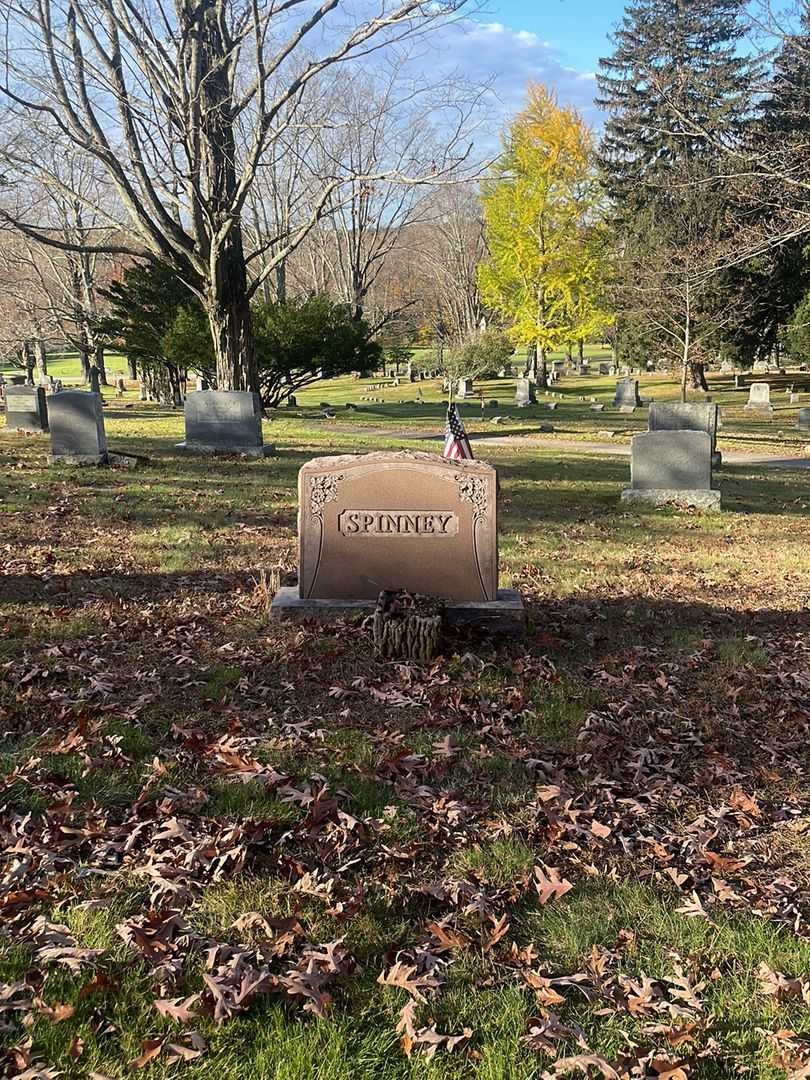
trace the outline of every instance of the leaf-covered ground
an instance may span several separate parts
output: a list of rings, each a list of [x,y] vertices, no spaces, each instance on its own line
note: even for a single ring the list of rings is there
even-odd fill
[[[574,1076],[637,1078],[810,1077],[810,693],[808,477],[733,467],[722,474],[725,514],[628,513],[617,504],[628,462],[490,448],[501,478],[502,584],[520,586],[531,609],[528,639],[506,646],[455,636],[431,669],[375,660],[364,628],[277,627],[266,620],[273,574],[295,570],[296,469],[314,453],[381,447],[379,438],[326,434],[299,416],[270,426],[279,454],[262,462],[202,461],[177,455],[181,419],[147,409],[108,420],[111,445],[146,450],[153,462],[139,472],[47,470],[44,441],[0,435],[0,945],[0,1035],[8,1077],[369,1078],[516,1078]]]

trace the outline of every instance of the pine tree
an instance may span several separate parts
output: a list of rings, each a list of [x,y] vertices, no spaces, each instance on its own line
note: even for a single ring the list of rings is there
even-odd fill
[[[608,191],[621,214],[665,191],[672,166],[718,159],[718,140],[731,146],[741,138],[750,119],[750,98],[756,65],[737,51],[745,31],[741,16],[745,0],[632,0],[614,37],[615,47],[612,56],[600,60],[598,104],[609,114],[599,154]]]
[[[753,156],[773,164],[786,175],[804,181],[810,172],[810,3],[804,2],[796,32],[785,37],[774,60],[768,95],[763,100],[750,139]],[[742,360],[766,359],[779,351],[783,329],[790,322],[794,310],[810,287],[810,261],[806,236],[798,235],[766,250],[763,254],[732,270],[730,276],[737,288],[749,295],[749,316],[728,337],[726,352]],[[746,223],[764,234],[778,232],[777,216],[788,214],[810,216],[810,199],[804,186],[784,182],[776,193],[771,179],[754,181]]]
[[[729,188],[718,178],[726,151],[744,141],[752,119],[751,101],[757,64],[741,54],[744,0],[632,0],[614,37],[614,53],[600,62],[598,103],[608,112],[599,158],[612,209],[612,222],[620,247],[616,276],[619,355],[632,354],[639,345],[626,339],[629,330],[663,352],[667,343],[658,337],[653,320],[645,320],[644,311],[654,311],[656,284],[660,287],[659,304],[690,291],[681,274],[699,273],[703,327],[684,328],[683,340],[692,343],[678,354],[680,363],[691,370],[693,385],[706,387],[703,366],[718,338],[709,332],[713,304],[719,312],[726,302],[722,275],[712,272],[712,239],[719,251],[728,238]],[[669,281],[659,268],[671,267],[676,280]],[[713,278],[711,290],[706,285],[707,274]],[[684,247],[695,244],[692,256]],[[645,266],[656,270],[645,277]]]

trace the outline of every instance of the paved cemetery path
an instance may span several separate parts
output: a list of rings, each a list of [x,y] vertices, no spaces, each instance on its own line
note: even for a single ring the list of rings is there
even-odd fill
[[[619,442],[570,440],[553,438],[538,438],[532,435],[517,434],[513,435],[483,435],[479,433],[470,435],[472,444],[534,447],[543,450],[592,454],[602,454],[630,457],[630,447],[628,443]],[[759,467],[810,470],[810,458],[727,451],[723,451],[723,464]],[[326,424],[330,430],[345,434],[363,434],[374,437],[384,437],[414,441],[430,441],[443,440],[444,432],[435,430],[417,432],[399,429],[377,427],[361,428],[357,425],[341,424]]]

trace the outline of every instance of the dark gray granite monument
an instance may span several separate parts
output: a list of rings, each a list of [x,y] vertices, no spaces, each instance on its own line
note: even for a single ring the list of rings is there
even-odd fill
[[[631,378],[624,378],[617,381],[613,405],[617,408],[632,408],[641,407],[643,403],[639,395],[638,385],[638,380]]]
[[[48,457],[48,464],[60,463],[70,465],[104,465],[109,463],[101,399],[99,395],[91,392],[72,390],[64,390],[51,397],[49,403],[50,453]]]
[[[719,423],[719,406],[710,403],[690,402],[651,402],[649,409],[649,431],[673,431],[680,430],[707,431],[712,441],[712,468],[718,468],[722,463],[722,456],[717,450],[716,446]]]
[[[206,390],[195,392],[187,396],[185,404],[185,442],[178,445],[181,449],[202,453],[225,453],[244,454],[258,457],[273,451],[263,444],[260,395],[251,392]]]
[[[631,487],[622,492],[622,501],[626,503],[640,503],[655,506],[672,504],[689,506],[707,510],[719,510],[721,503],[720,492],[712,489],[712,446],[710,434],[704,431],[676,430],[672,431],[651,431],[635,436],[631,444]]]
[[[516,390],[514,402],[516,406],[523,407],[537,403],[536,402],[535,382],[527,378],[519,378],[516,383]]]
[[[6,415],[6,427],[10,430],[32,433],[43,433],[48,431],[48,412],[45,388],[21,385],[5,387]]]

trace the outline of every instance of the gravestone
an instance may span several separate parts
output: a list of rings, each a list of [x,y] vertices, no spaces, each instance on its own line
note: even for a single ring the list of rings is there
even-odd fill
[[[649,431],[674,431],[681,430],[706,431],[712,440],[712,466],[717,469],[722,463],[722,456],[716,449],[717,433],[719,426],[719,406],[708,403],[670,403],[652,402],[649,409]]]
[[[631,378],[623,378],[618,381],[616,385],[616,389],[613,403],[614,407],[630,406],[634,408],[643,405],[638,390],[638,380]]]
[[[524,616],[521,598],[511,590],[498,591],[497,476],[494,467],[476,460],[452,461],[431,453],[384,451],[370,454],[325,457],[308,462],[299,471],[299,585],[276,594],[270,613],[279,618],[325,618],[371,610],[381,591],[402,589],[447,600],[447,617],[450,622],[482,621],[496,628],[522,628]]]
[[[471,378],[461,378],[458,382],[456,397],[460,399],[463,399],[474,394],[473,379]]]
[[[285,407],[290,408],[297,408],[297,400],[295,396],[289,393],[285,401]]]
[[[768,366],[767,362],[759,360],[761,361],[755,361],[751,370],[755,373],[762,373],[768,371]]]
[[[499,371],[498,374],[499,377],[504,378],[502,377],[510,378],[514,376],[514,372],[513,368],[511,364],[504,365]]]
[[[558,360],[552,362],[552,370],[561,375],[565,369],[565,365],[563,361]]]
[[[201,392],[209,390],[209,385],[206,379],[198,375],[195,380],[195,387],[197,392]]]
[[[536,398],[535,385],[533,381],[525,378],[521,378],[516,381],[515,405],[522,407],[528,406],[536,403]]]
[[[22,386],[26,385],[27,381],[26,376],[22,375],[14,375],[9,377],[9,382],[11,386]]]
[[[798,410],[797,417],[797,427],[801,429],[810,429],[810,408],[805,407]]]
[[[669,504],[684,505],[710,510],[720,510],[720,492],[712,489],[712,440],[708,432],[687,430],[657,430],[634,436],[631,445],[631,487],[622,492],[622,501],[660,506]]]
[[[48,431],[48,412],[45,389],[41,387],[32,387],[24,386],[8,386],[5,390],[6,414],[6,429],[34,433],[43,433]]]
[[[48,464],[59,463],[74,465],[100,465],[109,463],[101,400],[100,396],[91,392],[72,390],[65,390],[51,397],[48,405],[50,436],[50,453],[48,457]]]
[[[116,380],[116,387],[118,396],[122,396],[125,392],[126,388],[126,384],[124,378],[120,375]]]
[[[600,412],[604,410],[604,403],[595,403],[590,405],[590,411]]]
[[[748,401],[744,407],[746,410],[764,413],[772,414],[774,410],[770,402],[770,384],[763,382],[755,382],[750,385]]]
[[[578,365],[576,369],[578,376],[586,376],[590,374],[590,368],[588,362],[583,362]]]
[[[204,453],[235,453],[259,456],[271,452],[271,448],[264,446],[262,435],[261,402],[258,394],[242,391],[220,391],[206,390],[187,395],[185,406],[185,442],[178,445],[180,449]]]
[[[611,374],[611,370],[610,372],[611,365],[604,363],[600,363],[598,369],[600,375],[607,375]]]

